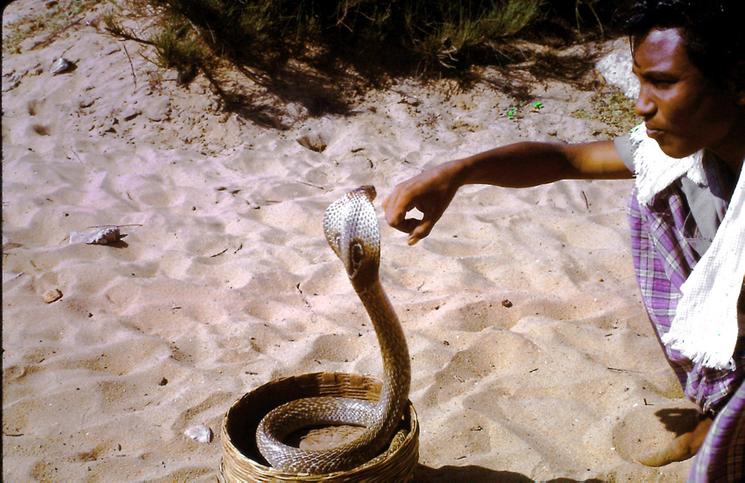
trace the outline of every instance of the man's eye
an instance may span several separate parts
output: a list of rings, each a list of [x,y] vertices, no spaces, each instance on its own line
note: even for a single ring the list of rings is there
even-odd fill
[[[651,79],[650,81],[653,85],[657,87],[664,88],[669,87],[675,83],[675,81],[671,79]]]

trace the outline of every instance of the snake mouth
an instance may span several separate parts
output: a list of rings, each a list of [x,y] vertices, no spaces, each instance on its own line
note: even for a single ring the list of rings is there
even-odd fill
[[[374,185],[363,185],[352,191],[357,192],[362,194],[366,196],[371,203],[375,199],[377,194]]]
[[[345,267],[348,275],[350,279],[355,279],[360,271],[364,258],[364,249],[360,240],[354,239],[351,243],[347,250],[346,256],[348,257]]]

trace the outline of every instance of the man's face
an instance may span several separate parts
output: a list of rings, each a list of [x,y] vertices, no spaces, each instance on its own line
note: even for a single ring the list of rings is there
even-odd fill
[[[716,149],[732,132],[739,112],[733,97],[707,79],[696,66],[692,64],[687,54],[682,36],[678,29],[654,29],[638,40],[634,53],[633,73],[640,79],[640,93],[634,110],[644,118],[648,135],[656,140],[665,154],[677,158],[685,157],[703,148]]]

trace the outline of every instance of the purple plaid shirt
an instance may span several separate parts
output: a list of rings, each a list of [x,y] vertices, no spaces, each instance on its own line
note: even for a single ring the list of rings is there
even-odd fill
[[[691,242],[697,235],[687,200],[678,181],[656,195],[648,206],[638,204],[635,189],[629,205],[632,256],[642,299],[658,338],[669,331],[681,293],[680,287],[690,274],[700,257]],[[745,388],[741,383],[745,374],[745,335],[741,329],[734,357],[736,369],[732,371],[710,369],[694,363],[675,350],[661,345],[688,398],[697,403],[703,412],[717,418],[696,458],[689,477],[693,481],[737,481],[745,476]],[[721,191],[721,179],[712,163],[705,163],[710,190]]]

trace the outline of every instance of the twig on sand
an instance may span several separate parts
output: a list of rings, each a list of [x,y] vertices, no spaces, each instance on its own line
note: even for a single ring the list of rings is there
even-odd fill
[[[121,40],[129,40],[137,42],[146,45],[155,46],[154,42],[150,40],[137,37],[136,35],[118,25],[108,25],[105,29],[111,36],[117,37]]]
[[[136,89],[137,88],[137,84],[136,77],[132,61],[125,44],[123,43],[125,42],[121,42],[121,44],[130,64],[131,71],[134,83],[134,88]]]
[[[131,224],[112,224],[94,225],[86,227],[87,228],[100,228],[119,227],[129,227],[138,226],[140,227],[144,225],[140,224],[133,223]]]
[[[319,189],[323,191],[327,191],[327,189],[325,187],[308,182],[300,180],[298,180],[299,183],[304,185]]]
[[[617,368],[613,367],[607,367],[607,369],[612,371],[626,373],[639,373],[639,371],[632,370],[628,369]]]
[[[581,192],[581,193],[585,203],[586,207],[586,208],[589,212],[590,209],[590,206],[588,198],[583,189]]]
[[[17,273],[10,281],[15,280],[19,278],[25,274],[26,273],[22,271],[22,272]]]
[[[227,252],[228,250],[228,248],[225,248],[225,249],[219,252],[209,256],[209,258],[213,258],[221,255]]]

